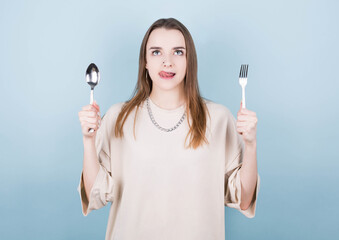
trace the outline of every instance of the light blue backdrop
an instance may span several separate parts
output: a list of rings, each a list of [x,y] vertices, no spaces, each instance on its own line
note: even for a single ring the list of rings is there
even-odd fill
[[[241,101],[241,89],[238,83],[239,68],[242,63],[249,63],[248,84],[246,90],[247,108],[258,113],[258,170],[261,177],[261,185],[255,218],[248,219],[235,209],[226,208],[226,239],[333,239],[339,237],[338,224],[338,159],[338,88],[339,20],[338,15],[339,5],[337,1],[194,1],[37,1],[16,1],[2,0],[0,11],[0,48],[1,110],[0,227],[0,239],[104,239],[109,207],[90,213],[86,218],[82,216],[79,196],[76,190],[82,168],[83,154],[82,136],[78,114],[82,106],[89,104],[90,87],[86,84],[84,76],[88,64],[94,62],[99,66],[102,78],[95,91],[95,98],[100,105],[103,114],[112,104],[129,99],[137,79],[139,46],[147,29],[155,20],[165,17],[176,17],[190,30],[195,42],[198,56],[199,82],[202,95],[226,106],[236,115]]]

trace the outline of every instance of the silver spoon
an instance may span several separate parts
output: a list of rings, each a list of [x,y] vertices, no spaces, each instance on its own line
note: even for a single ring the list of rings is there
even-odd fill
[[[99,83],[100,79],[100,73],[98,67],[93,63],[91,63],[88,67],[86,71],[86,82],[91,86],[90,103],[91,104],[93,104],[93,97],[94,87]],[[89,129],[89,132],[94,132],[94,129],[90,128],[92,129]]]

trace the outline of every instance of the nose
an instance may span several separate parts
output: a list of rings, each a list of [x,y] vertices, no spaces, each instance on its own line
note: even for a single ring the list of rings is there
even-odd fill
[[[172,68],[172,62],[170,58],[171,57],[167,57],[163,59],[163,66],[166,67],[171,66]]]

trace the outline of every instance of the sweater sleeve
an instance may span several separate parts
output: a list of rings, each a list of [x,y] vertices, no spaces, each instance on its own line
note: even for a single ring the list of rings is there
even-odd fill
[[[260,177],[257,173],[257,182],[255,192],[253,198],[249,207],[245,210],[241,210],[240,206],[241,196],[241,191],[240,170],[243,160],[244,144],[241,135],[237,132],[236,127],[236,120],[230,111],[229,114],[226,133],[226,142],[225,181],[225,189],[224,202],[226,206],[237,209],[248,218],[252,218],[255,216],[256,204],[260,183]]]
[[[83,171],[82,171],[79,184],[77,189],[79,193],[81,202],[82,210],[83,215],[86,216],[93,210],[99,209],[105,206],[109,202],[113,202],[113,191],[114,183],[112,175],[111,167],[110,148],[110,142],[111,124],[110,118],[107,113],[102,117],[102,122],[100,127],[97,131],[95,142],[96,152],[98,157],[99,163],[99,170],[96,178],[89,195],[89,200],[87,197],[85,191],[83,176]]]

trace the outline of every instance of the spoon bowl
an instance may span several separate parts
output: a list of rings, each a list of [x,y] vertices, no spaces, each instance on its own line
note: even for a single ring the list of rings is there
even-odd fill
[[[93,63],[91,63],[88,67],[86,71],[86,82],[91,86],[91,90],[93,90],[95,86],[99,83],[100,79],[100,73],[98,67]]]

